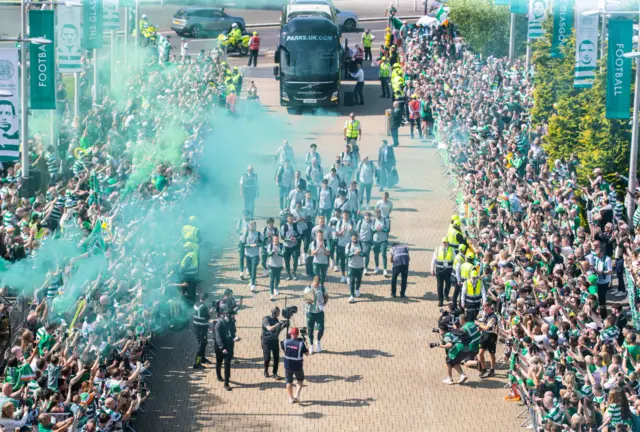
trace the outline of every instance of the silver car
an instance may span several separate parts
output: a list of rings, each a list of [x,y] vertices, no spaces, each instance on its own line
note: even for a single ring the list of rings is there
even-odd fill
[[[170,28],[176,32],[179,36],[189,35],[195,38],[200,38],[210,34],[219,34],[230,29],[235,22],[241,30],[245,30],[245,18],[227,15],[222,8],[210,7],[185,7],[178,10],[173,16]]]
[[[346,32],[351,32],[356,30],[358,23],[358,16],[354,12],[342,10],[338,9],[334,7],[338,20],[338,25]],[[333,7],[333,2],[330,0],[290,0],[290,4],[327,4]]]

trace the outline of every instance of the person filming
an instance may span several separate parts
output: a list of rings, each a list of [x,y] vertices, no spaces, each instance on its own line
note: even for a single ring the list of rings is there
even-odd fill
[[[269,378],[270,376],[268,372],[270,364],[271,356],[273,356],[273,373],[271,377],[277,380],[281,379],[278,375],[279,359],[279,351],[278,340],[280,331],[288,324],[288,320],[279,320],[280,310],[277,306],[271,310],[271,314],[264,317],[262,321],[262,332],[261,341],[264,359],[264,374],[265,378]]]
[[[296,403],[300,401],[300,393],[303,386],[304,379],[303,360],[303,355],[308,355],[309,353],[303,338],[300,337],[298,328],[293,327],[290,332],[289,338],[281,342],[281,346],[284,353],[284,360],[286,387],[286,391],[289,399],[289,403]],[[297,381],[295,396],[293,392],[293,384],[294,376]]]

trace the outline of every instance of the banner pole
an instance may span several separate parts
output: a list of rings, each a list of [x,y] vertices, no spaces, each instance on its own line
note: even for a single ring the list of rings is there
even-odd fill
[[[25,0],[21,0],[21,32],[22,40],[20,44],[20,112],[21,121],[20,130],[21,156],[21,162],[22,168],[21,172],[23,180],[29,178],[29,160],[28,137],[28,116],[27,93],[27,69],[26,71],[27,60],[26,39],[28,38],[27,31],[27,6]]]
[[[628,182],[629,190],[632,195],[628,201],[629,203],[627,210],[627,222],[629,226],[633,226],[633,219],[635,207],[635,195],[637,184],[637,170],[638,148],[638,115],[640,107],[640,61],[636,59],[635,87],[634,96],[633,118],[632,123],[632,131],[630,151]]]
[[[601,36],[600,55],[599,59],[603,59],[605,55],[606,44],[607,32],[608,31],[607,26],[608,22],[607,18],[606,13],[602,13],[602,32]],[[600,67],[600,72],[602,72],[604,67],[604,63],[602,61]]]
[[[56,134],[55,122],[56,110],[51,110],[49,111],[50,115],[50,145],[53,147],[57,149]]]
[[[510,16],[510,27],[509,50],[509,60],[513,62],[515,55],[515,30],[516,18],[515,13],[511,13]]]
[[[115,34],[115,30],[111,28],[110,33],[110,77],[109,81],[110,85],[110,88],[113,89],[114,85],[115,60],[115,41],[116,39]]]
[[[124,10],[124,17],[125,15],[124,24],[124,65],[127,66],[127,59],[128,39],[130,30],[129,27],[129,7],[125,7]]]
[[[80,117],[80,75],[78,72],[74,72],[73,75],[73,117]]]

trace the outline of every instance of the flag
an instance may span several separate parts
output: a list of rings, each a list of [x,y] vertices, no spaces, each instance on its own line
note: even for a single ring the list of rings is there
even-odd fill
[[[393,28],[398,30],[403,26],[402,21],[394,16],[392,19],[392,24]]]
[[[120,19],[119,4],[119,0],[103,0],[103,28],[109,30],[118,30],[120,27]]]
[[[553,9],[553,25],[552,48],[551,56],[555,58],[559,58],[563,56],[561,48],[565,46],[569,37],[571,36],[574,23],[574,14],[573,10],[574,4],[574,0],[554,0]]]
[[[630,119],[630,97],[632,66],[632,60],[624,57],[623,54],[632,51],[633,25],[633,21],[626,19],[609,19],[609,26],[607,72],[606,116],[606,118],[625,119]]]
[[[57,36],[56,40],[58,41],[56,48],[58,68],[61,72],[79,72],[82,68],[81,60],[82,53],[80,33],[81,29],[81,12],[80,8],[61,5],[57,5],[57,25],[56,30]]]
[[[591,88],[593,85],[597,63],[598,29],[598,15],[582,15],[585,11],[598,9],[598,0],[581,0],[576,3],[575,11],[576,23],[576,63],[575,70],[574,87],[579,88]]]
[[[51,110],[56,109],[56,88],[55,65],[55,35],[54,10],[32,10],[29,10],[29,36],[51,40],[51,44],[30,44],[30,63],[32,66],[30,76],[30,93],[31,109]]]
[[[441,25],[447,25],[448,23],[448,12],[443,5],[441,5],[436,13],[436,17]]]
[[[101,48],[103,45],[103,0],[84,0],[82,10],[83,8],[83,29],[82,46],[86,49],[92,49]]]
[[[538,39],[543,37],[544,33],[542,26],[546,18],[547,9],[547,5],[546,0],[529,0],[528,23],[528,39]]]
[[[10,97],[0,96],[0,162],[12,162],[18,160],[20,156],[20,125],[19,121],[20,115],[19,72],[18,50],[15,48],[0,48],[0,90],[10,91],[13,94]]]
[[[157,34],[157,41],[158,53],[159,57],[163,62],[168,61],[169,56],[169,52],[172,47],[171,44],[167,38],[160,34]]]

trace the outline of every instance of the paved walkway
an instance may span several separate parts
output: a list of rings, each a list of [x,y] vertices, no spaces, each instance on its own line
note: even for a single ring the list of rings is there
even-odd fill
[[[260,278],[257,296],[251,296],[246,286],[238,281],[234,238],[230,240],[226,255],[216,258],[219,264],[214,275],[215,293],[229,286],[245,298],[246,308],[238,315],[238,328],[242,341],[236,344],[236,353],[241,362],[232,369],[233,392],[225,392],[212,369],[199,373],[189,370],[195,350],[195,340],[190,332],[169,335],[157,342],[161,352],[154,363],[153,398],[135,424],[139,432],[154,431],[320,430],[343,431],[517,431],[519,423],[515,418],[519,407],[503,401],[504,370],[497,379],[481,381],[472,371],[468,384],[448,386],[440,383],[445,374],[443,349],[428,349],[428,343],[439,340],[431,331],[439,313],[435,301],[435,280],[425,276],[429,268],[432,250],[445,231],[452,207],[436,151],[401,136],[401,146],[396,153],[400,175],[400,188],[390,191],[395,207],[392,217],[391,234],[411,247],[411,268],[408,291],[409,300],[390,300],[389,281],[381,276],[368,276],[363,283],[362,296],[356,304],[347,304],[348,289],[330,269],[327,287],[331,297],[326,313],[326,330],[323,342],[324,352],[305,359],[306,385],[302,393],[302,404],[287,404],[283,382],[265,381],[262,374],[262,354],[259,341],[261,319],[271,309],[266,278]],[[316,117],[310,122],[307,116],[291,116],[292,125],[302,122],[307,130],[290,139],[298,157],[303,157],[310,142],[316,142],[326,164],[343,149],[341,139],[345,108],[339,117]],[[360,154],[376,157],[385,121],[379,114],[384,108],[376,85],[366,86],[365,96],[371,103],[360,118],[365,132]],[[271,203],[275,197],[271,165],[255,164],[262,181],[262,193],[257,214],[266,216],[278,213]],[[256,79],[262,101],[278,114],[276,81]],[[280,292],[289,296],[289,304],[302,305],[300,294],[307,281],[285,282]],[[263,159],[276,151],[274,147],[265,149]],[[303,326],[303,314],[299,313],[294,322]],[[379,192],[375,191],[374,201],[379,199]]]

